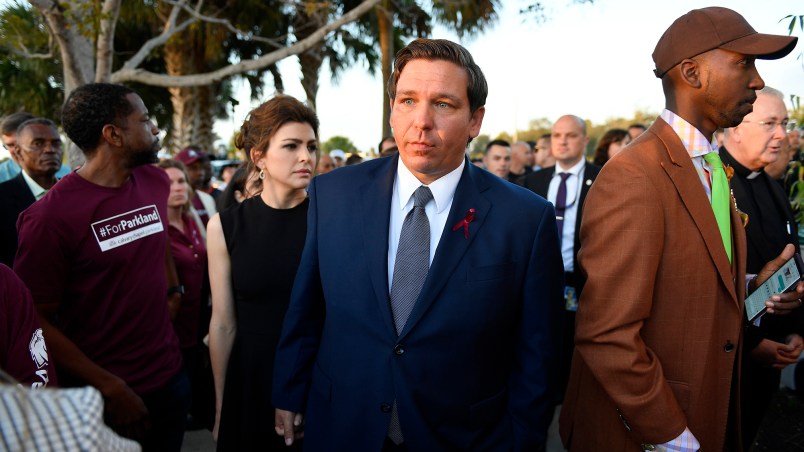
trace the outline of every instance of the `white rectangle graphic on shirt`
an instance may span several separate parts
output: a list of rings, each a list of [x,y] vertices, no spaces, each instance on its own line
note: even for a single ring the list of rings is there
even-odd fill
[[[158,211],[154,204],[121,214],[96,222],[91,225],[97,241],[102,251],[107,251],[156,233],[162,232],[164,228]]]

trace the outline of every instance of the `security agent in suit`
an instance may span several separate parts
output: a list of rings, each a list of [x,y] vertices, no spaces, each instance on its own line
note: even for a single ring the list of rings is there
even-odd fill
[[[17,237],[16,222],[20,213],[43,196],[57,182],[56,175],[62,165],[62,144],[57,128],[53,122],[44,118],[33,118],[22,123],[18,128],[16,142],[12,151],[20,163],[22,170],[16,177],[0,184],[0,262],[8,266],[12,266],[17,248]]]
[[[557,302],[564,308],[564,330],[562,343],[560,384],[556,397],[557,402],[562,401],[568,379],[574,344],[575,320],[578,304],[585,278],[576,264],[578,252],[580,248],[580,230],[583,208],[588,191],[600,170],[599,166],[588,163],[585,158],[585,150],[589,140],[587,135],[585,122],[579,117],[572,115],[565,115],[558,119],[552,128],[551,137],[552,152],[556,160],[556,165],[534,172],[526,178],[524,186],[549,201],[555,206],[562,178],[560,173],[568,173],[565,183],[566,191],[565,208],[563,212],[562,230],[559,231],[565,275],[564,297]]]
[[[767,86],[759,91],[751,113],[745,116],[741,124],[725,131],[725,146],[719,149],[723,162],[733,168],[731,186],[737,207],[746,215],[748,220],[745,227],[747,243],[747,273],[758,273],[765,262],[776,256],[789,244],[798,245],[796,221],[784,189],[762,169],[780,157],[785,136],[784,123],[789,119],[781,92]],[[740,386],[743,442],[747,448],[752,444],[771,400],[779,385],[781,368],[796,362],[804,346],[801,335],[801,325],[796,325],[797,315],[783,316],[766,315],[757,326],[746,321]]]
[[[276,430],[290,442],[303,426],[305,447],[310,450],[354,451],[407,450],[542,450],[550,420],[560,324],[560,307],[553,303],[563,288],[560,252],[553,208],[548,202],[469,163],[464,154],[468,142],[479,133],[487,90],[482,72],[463,47],[445,40],[417,39],[398,53],[390,82],[391,120],[400,156],[374,160],[316,177],[311,184],[307,239],[276,356],[273,401],[278,408]],[[414,204],[411,193],[425,184],[435,197],[425,207],[430,227],[429,270],[408,319],[400,325],[394,319],[398,308],[389,301],[395,282],[394,270],[399,258],[393,249],[401,246],[400,224]],[[393,418],[397,419],[403,441],[399,445],[391,438]]]
[[[581,229],[580,264],[588,277],[577,315],[575,355],[559,424],[563,444],[571,451],[594,450],[604,444],[611,450],[740,451],[737,385],[739,378],[738,356],[744,315],[746,241],[740,217],[728,197],[724,173],[714,182],[727,193],[721,206],[729,210],[722,222],[729,235],[720,233],[708,188],[718,150],[711,142],[716,128],[737,126],[752,109],[757,90],[765,86],[754,65],[755,58],[778,59],[794,49],[796,38],[758,34],[738,13],[725,8],[712,7],[690,11],[673,23],[659,40],[652,57],[666,97],[666,110],[645,133],[603,167],[589,193]],[[796,291],[765,301],[770,313],[788,312],[799,306],[804,284],[799,284]],[[749,290],[765,280],[795,253],[790,245],[749,283]]]

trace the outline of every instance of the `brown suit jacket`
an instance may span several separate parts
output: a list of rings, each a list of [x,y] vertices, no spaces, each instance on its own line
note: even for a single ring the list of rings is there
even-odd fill
[[[588,276],[577,314],[576,349],[560,422],[560,433],[565,446],[572,451],[595,450],[602,446],[613,451],[640,450],[640,444],[660,444],[674,439],[688,426],[705,451],[723,451],[729,410],[739,410],[738,402],[730,398],[735,368],[742,327],[746,252],[745,231],[732,203],[733,266],[728,261],[712,209],[691,160],[681,141],[668,124],[659,118],[649,130],[603,167],[588,195],[582,222],[579,262]]]

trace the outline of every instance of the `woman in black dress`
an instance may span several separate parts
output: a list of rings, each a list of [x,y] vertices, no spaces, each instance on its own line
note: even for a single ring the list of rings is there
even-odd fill
[[[218,450],[287,450],[282,438],[273,433],[274,408],[270,398],[275,351],[305,239],[308,203],[306,189],[313,176],[318,154],[318,119],[314,112],[292,97],[278,96],[251,111],[234,143],[249,156],[249,165],[259,174],[261,192],[239,204],[231,206],[211,219],[208,226],[208,247],[210,279],[212,292],[212,318],[210,324],[209,339],[216,394],[216,421],[213,433],[218,442]]]

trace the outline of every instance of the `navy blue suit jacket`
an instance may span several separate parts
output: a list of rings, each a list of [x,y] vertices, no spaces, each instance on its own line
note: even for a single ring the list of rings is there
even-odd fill
[[[387,434],[391,405],[396,399],[400,422],[408,450],[534,450],[543,443],[553,412],[551,400],[557,357],[561,306],[555,303],[563,288],[563,272],[553,208],[547,201],[466,162],[448,218],[421,294],[400,336],[396,335],[389,302],[387,259],[390,206],[398,156],[342,168],[314,179],[309,188],[308,234],[276,356],[273,401],[278,408],[305,413],[305,448],[316,451],[380,451]],[[452,230],[473,207],[477,216],[469,225],[468,239],[462,229]]]

